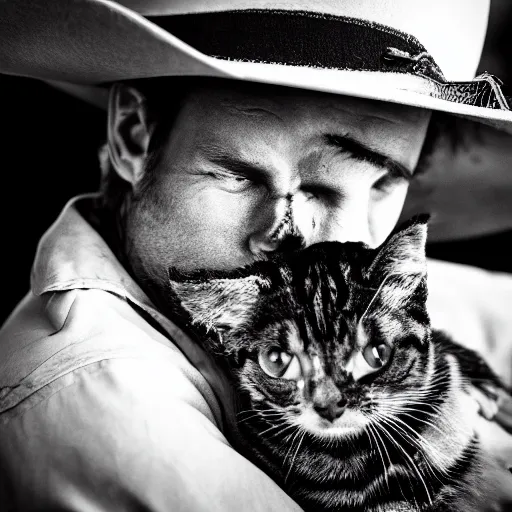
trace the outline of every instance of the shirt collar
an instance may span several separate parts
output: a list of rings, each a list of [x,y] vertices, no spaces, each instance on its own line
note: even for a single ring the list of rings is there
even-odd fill
[[[40,240],[31,274],[31,287],[34,294],[39,295],[47,292],[64,291],[78,288],[85,289],[99,289],[111,292],[124,297],[140,305],[154,309],[152,302],[119,262],[105,241],[77,210],[77,203],[91,201],[98,197],[97,194],[86,194],[74,198],[67,203],[61,214]]]
[[[177,345],[210,385],[220,404],[226,405],[234,402],[233,391],[227,378],[201,346],[188,336],[173,322],[157,310],[150,299],[124,268],[101,236],[81,214],[77,207],[78,203],[92,202],[99,194],[86,194],[74,198],[67,203],[59,217],[43,236],[38,246],[31,276],[31,289],[34,294],[39,295],[49,292],[56,292],[77,289],[99,289],[118,295],[143,310],[168,333],[169,339]],[[233,427],[234,421],[232,404],[225,408],[223,419],[217,404],[213,410],[219,426],[226,421]]]

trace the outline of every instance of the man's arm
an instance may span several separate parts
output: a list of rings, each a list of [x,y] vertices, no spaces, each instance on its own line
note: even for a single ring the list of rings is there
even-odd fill
[[[155,361],[126,358],[104,361],[86,366],[54,382],[44,391],[47,396],[33,405],[26,404],[15,414],[0,416],[0,470],[2,474],[0,491],[15,510],[118,511],[219,511],[300,510],[284,492],[262,472],[234,451],[214,424],[194,404],[199,393],[180,372],[169,371],[169,365]]]

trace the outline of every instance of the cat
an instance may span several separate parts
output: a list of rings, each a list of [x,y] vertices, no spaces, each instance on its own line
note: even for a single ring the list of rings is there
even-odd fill
[[[286,490],[306,511],[392,511],[426,512],[486,510],[492,489],[483,489],[485,458],[472,425],[475,409],[471,391],[478,389],[486,404],[492,408],[495,391],[504,386],[479,355],[458,345],[440,331],[431,330],[426,304],[426,217],[417,217],[400,228],[377,250],[358,243],[323,242],[294,253],[279,254],[235,271],[197,271],[189,273],[168,269],[176,315],[191,328],[228,371],[238,396],[235,446]]]

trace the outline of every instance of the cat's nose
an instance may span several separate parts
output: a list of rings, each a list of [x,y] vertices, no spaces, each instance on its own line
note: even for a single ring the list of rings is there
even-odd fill
[[[322,417],[326,419],[331,422],[340,417],[344,412],[346,408],[346,401],[342,399],[342,400],[330,402],[326,405],[322,404],[314,404],[314,408],[317,413]]]

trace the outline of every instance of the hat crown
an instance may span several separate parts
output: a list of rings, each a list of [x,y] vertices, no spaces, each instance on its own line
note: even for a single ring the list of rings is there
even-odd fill
[[[274,0],[270,3],[266,0],[121,0],[117,2],[145,16],[162,16],[192,13],[201,13],[232,10],[253,9],[301,11],[316,12],[329,15],[355,18],[388,26],[417,38],[430,54],[441,69],[447,80],[454,81],[463,81],[472,80],[476,73],[484,43],[490,5],[490,0],[402,0]]]

